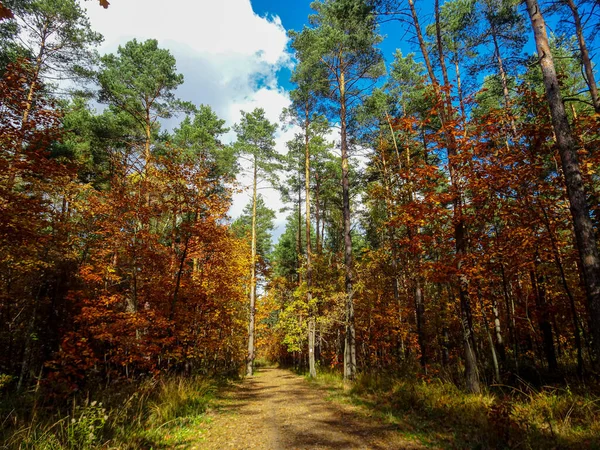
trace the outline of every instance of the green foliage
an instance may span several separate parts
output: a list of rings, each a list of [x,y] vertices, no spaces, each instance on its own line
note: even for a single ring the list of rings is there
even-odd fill
[[[476,74],[483,70],[498,73],[498,56],[502,57],[504,68],[509,75],[515,75],[523,61],[521,53],[527,41],[526,22],[525,16],[519,12],[520,1],[516,0],[481,0],[475,6],[475,16],[461,32],[474,44],[478,46],[477,58],[473,58],[467,62],[470,72]],[[494,47],[497,43],[499,56]]]
[[[233,147],[222,144],[221,137],[230,130],[225,126],[225,121],[219,118],[209,105],[200,105],[194,113],[193,119],[189,116],[185,117],[177,128],[173,131],[172,142],[173,146],[182,150],[181,157],[190,158],[197,162],[199,166],[209,171],[209,177],[217,178],[221,177],[228,178],[233,178],[238,169],[234,154]]]
[[[20,40],[25,52],[12,48],[13,54],[22,53],[28,54],[35,58],[36,69],[42,76],[53,71],[53,77],[60,76],[64,78],[70,78],[83,76],[88,77],[91,73],[91,67],[96,58],[96,53],[89,48],[101,43],[103,39],[100,34],[91,30],[89,21],[81,5],[75,0],[34,0],[30,1],[14,0],[3,1],[13,12],[17,20],[18,32],[23,34]]]
[[[280,168],[280,155],[276,152],[274,136],[278,126],[269,122],[265,115],[265,110],[261,108],[257,108],[250,112],[241,111],[242,117],[240,122],[233,127],[237,135],[237,140],[234,145],[237,156],[246,158],[252,165],[256,178],[256,183],[265,180],[274,185],[276,180],[275,171]]]
[[[549,39],[549,42],[555,62],[555,66],[561,86],[561,91],[564,98],[570,101],[576,101],[572,104],[578,108],[581,112],[587,109],[583,101],[587,100],[587,85],[581,75],[581,65],[575,56],[577,53],[577,42],[575,37],[568,38],[564,36],[559,36],[552,34]],[[529,57],[528,70],[521,75],[522,82],[529,88],[541,94],[545,93],[541,69],[537,62],[538,56],[534,54]]]
[[[101,403],[93,401],[88,405],[84,405],[75,407],[67,427],[67,441],[69,447],[84,449],[95,448],[101,441],[101,433],[108,418],[105,407],[104,409]]]
[[[140,126],[145,127],[148,122],[155,126],[158,119],[170,118],[176,111],[188,111],[194,108],[188,103],[182,102],[176,98],[174,92],[177,87],[183,83],[183,75],[176,72],[176,64],[175,59],[168,50],[159,48],[157,40],[151,39],[141,42],[134,39],[119,47],[116,54],[109,54],[102,57],[101,62],[102,66],[97,78],[100,88],[99,98],[102,103],[106,103],[117,109],[128,113]]]
[[[281,311],[279,318],[278,328],[282,330],[284,335],[282,344],[287,347],[288,352],[301,351],[306,347],[307,339],[309,306],[306,301],[306,286],[302,285],[294,291],[290,300]]]
[[[340,113],[339,101],[345,102],[363,93],[364,86],[361,82],[378,79],[385,71],[382,54],[376,46],[381,42],[381,38],[376,32],[377,26],[372,8],[363,0],[328,0],[312,2],[311,8],[317,12],[309,17],[311,28],[305,27],[301,32],[291,31],[292,45],[300,62],[296,73],[306,73],[311,72],[324,78],[320,80],[314,80],[310,83],[319,87],[316,92],[323,100],[332,102],[332,108],[328,111],[336,118]],[[340,84],[343,77],[344,82]]]
[[[266,206],[264,199],[260,193],[257,197],[256,210],[256,225],[257,253],[263,260],[268,262],[270,260],[272,245],[271,238],[271,234],[274,228],[275,212]],[[241,239],[250,239],[252,220],[252,201],[245,206],[245,207],[240,217],[232,223],[231,228],[235,236]]]
[[[285,278],[290,281],[297,278],[298,269],[300,261],[300,253],[298,247],[298,236],[300,231],[302,239],[305,235],[304,229],[305,225],[304,220],[300,219],[300,225],[302,228],[299,232],[299,227],[298,209],[287,217],[285,230],[280,237],[274,248],[272,257],[273,263],[273,272],[275,276]]]
[[[52,156],[68,163],[75,163],[78,170],[79,179],[85,183],[92,183],[96,188],[106,187],[110,173],[110,166],[111,152],[122,147],[121,141],[131,127],[127,116],[107,110],[98,115],[90,109],[87,98],[81,97],[74,97],[69,103],[64,106],[63,126],[64,130],[63,138],[52,145]]]
[[[21,57],[29,57],[31,56],[25,47],[19,43],[17,38],[18,30],[17,22],[13,20],[4,20],[0,22],[0,75],[4,75],[4,73],[8,64],[15,61]]]
[[[501,108],[504,103],[502,82],[499,75],[489,75],[484,78],[482,86],[479,92],[475,95],[476,103],[473,109],[473,117],[481,117],[486,115]],[[506,81],[510,90],[513,91],[517,82],[513,77]]]

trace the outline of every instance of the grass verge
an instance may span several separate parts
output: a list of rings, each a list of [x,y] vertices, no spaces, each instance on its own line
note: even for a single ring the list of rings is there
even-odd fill
[[[552,387],[537,389],[525,384],[519,388],[496,387],[497,392],[488,391],[479,395],[467,394],[451,383],[435,380],[406,380],[371,374],[362,374],[350,385],[343,383],[340,374],[325,372],[310,382],[320,388],[327,390],[329,400],[361,406],[363,410],[396,425],[402,433],[428,447],[439,448],[474,449],[600,449],[600,398],[585,393]]]
[[[173,377],[162,380],[147,380],[138,385],[127,384],[97,393],[92,401],[89,396],[72,400],[68,407],[57,408],[55,404],[38,406],[34,392],[18,397],[4,397],[0,404],[2,425],[0,435],[4,444],[0,448],[14,450],[34,449],[39,450],[119,449],[131,450],[179,448],[200,440],[206,419],[204,413],[213,399],[221,383],[201,377]]]

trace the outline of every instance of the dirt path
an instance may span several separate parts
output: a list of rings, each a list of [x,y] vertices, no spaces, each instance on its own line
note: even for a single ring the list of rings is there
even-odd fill
[[[263,369],[254,377],[245,379],[233,389],[227,391],[217,403],[215,409],[210,415],[211,420],[203,434],[203,441],[197,445],[196,449],[337,449],[415,449],[423,447],[414,442],[404,439],[395,427],[360,414],[357,407],[326,401],[326,391],[311,386],[302,378],[281,369]]]

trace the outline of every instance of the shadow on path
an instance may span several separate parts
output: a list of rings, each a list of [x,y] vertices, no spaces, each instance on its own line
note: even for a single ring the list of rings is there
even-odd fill
[[[284,370],[268,368],[262,370],[256,375],[223,392],[211,416],[211,421],[203,435],[204,440],[195,448],[216,449],[368,449],[378,450],[423,448],[420,444],[405,438],[394,425],[386,424],[374,418],[361,416],[355,407],[333,403],[326,400],[326,393],[322,390],[312,388],[304,379]]]

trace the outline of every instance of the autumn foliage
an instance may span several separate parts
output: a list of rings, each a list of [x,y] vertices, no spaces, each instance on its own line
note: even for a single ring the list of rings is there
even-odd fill
[[[455,156],[445,157],[446,131],[432,126],[438,114],[435,106],[424,119],[417,116],[402,116],[393,120],[396,147],[388,130],[379,132],[369,168],[371,182],[366,191],[367,216],[361,223],[372,233],[364,248],[357,248],[355,311],[358,365],[367,371],[397,372],[420,363],[423,374],[443,372],[462,385],[461,335],[467,326],[475,337],[481,377],[490,383],[530,376],[537,369],[549,374],[591,370],[589,328],[570,213],[552,127],[544,97],[524,87],[512,110],[492,109],[462,125],[452,124],[458,150]],[[316,255],[315,300],[319,306],[317,350],[321,366],[340,367],[343,348],[343,277],[340,252]],[[303,302],[302,270],[299,277],[273,280],[269,293],[269,307],[279,311],[279,322],[271,331],[274,340],[283,333],[284,346],[295,355],[287,361],[306,365],[306,306]],[[589,192],[597,192],[597,118],[587,115],[573,121],[580,137],[580,155]],[[453,212],[453,195],[448,172],[449,161],[456,167],[456,187],[462,194],[461,218],[466,230],[467,250],[461,257],[455,252],[453,227],[457,219]],[[460,321],[458,280],[465,280],[471,307],[465,323]],[[516,124],[516,136],[511,129],[511,120]],[[422,295],[418,301],[415,295],[418,286]],[[274,353],[272,344],[267,345],[269,355]]]
[[[558,382],[570,377],[585,381],[597,375],[594,308],[583,264],[559,141],[541,70],[533,63],[507,72],[501,62],[481,81],[461,41],[485,42],[461,15],[460,23],[443,23],[438,1],[435,26],[424,28],[420,47],[427,69],[411,55],[396,54],[386,81],[376,12],[392,16],[388,2],[320,1],[310,27],[290,35],[298,58],[291,105],[285,112],[298,131],[285,159],[275,149],[278,127],[268,121],[264,109],[242,114],[237,144],[225,145],[219,140],[229,131],[208,105],[194,106],[174,96],[183,81],[174,57],[154,40],[129,43],[101,59],[98,73],[77,63],[93,51],[70,52],[100,42],[76,3],[70,3],[80,32],[45,56],[74,77],[81,76],[106,106],[101,113],[91,110],[83,94],[64,100],[53,96],[49,65],[22,48],[5,52],[0,83],[0,349],[0,387],[50,386],[60,394],[116,381],[155,378],[165,374],[236,374],[246,362],[252,374],[255,334],[257,356],[303,368],[342,370],[349,380],[361,373],[407,374],[426,381],[437,374],[478,395],[486,386],[527,382]],[[557,38],[552,44],[557,54],[570,54],[556,81],[562,91],[571,93],[565,102],[588,208],[583,214],[597,235],[600,223],[600,118],[588,93],[571,45]],[[231,228],[228,216],[236,174],[246,157],[253,167],[254,203]],[[291,206],[289,221],[272,253],[269,236],[275,216],[257,190],[262,179],[281,192]],[[448,7],[508,7],[502,26],[513,20],[513,33],[522,30],[517,2],[447,2]],[[175,130],[161,130],[160,121],[187,114]],[[338,155],[329,131],[338,123],[342,131]],[[495,45],[495,65],[510,49]],[[460,84],[461,65],[470,69],[468,83]],[[422,30],[413,7],[411,28]],[[25,8],[18,13],[30,18],[38,12]],[[442,64],[455,65],[454,79]],[[9,14],[0,2],[0,19]],[[454,32],[453,42],[441,37]]]
[[[26,383],[34,373],[73,387],[93,382],[164,372],[213,373],[235,372],[243,356],[246,304],[245,278],[250,266],[245,244],[232,236],[225,222],[231,196],[222,183],[180,150],[167,145],[166,156],[158,158],[149,173],[140,172],[135,147],[109,153],[110,173],[107,188],[97,188],[77,180],[78,163],[51,155],[62,136],[60,109],[43,99],[41,88],[29,93],[28,66],[25,61],[9,65],[0,84],[2,103],[2,132],[1,234],[2,294],[0,301],[2,324],[1,344],[5,350],[0,361],[3,373],[13,374],[19,384]],[[22,121],[26,104],[32,107],[26,122]]]

